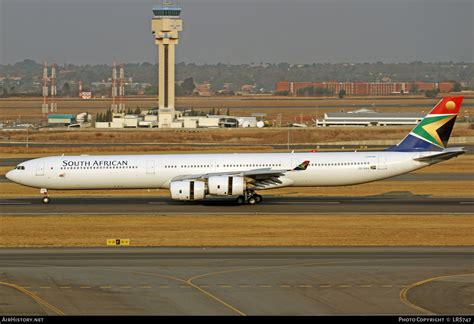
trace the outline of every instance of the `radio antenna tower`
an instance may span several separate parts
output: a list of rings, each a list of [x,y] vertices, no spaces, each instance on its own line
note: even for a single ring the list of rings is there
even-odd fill
[[[42,111],[43,117],[45,117],[49,110],[48,107],[48,80],[49,82],[48,75],[47,63],[48,62],[44,61],[43,68],[43,77],[42,82],[43,80],[43,86],[42,90],[43,98]]]
[[[116,95],[117,97],[117,74],[116,63],[114,60],[113,64],[112,77],[112,87],[111,91],[112,99],[112,103],[111,107],[113,113],[117,112]]]
[[[56,74],[56,64],[53,63],[51,69],[51,104],[50,111],[53,112],[57,112],[57,103],[56,99],[57,93]]]
[[[124,96],[125,94],[125,80],[124,69],[124,65],[123,62],[120,66],[119,77],[119,111],[121,112],[125,112]]]

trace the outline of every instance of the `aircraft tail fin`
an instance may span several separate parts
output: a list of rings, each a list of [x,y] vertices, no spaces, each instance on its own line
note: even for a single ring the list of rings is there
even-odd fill
[[[439,101],[432,111],[399,143],[389,148],[388,150],[395,151],[441,151],[445,149],[452,131],[455,121],[463,100],[462,96],[456,97],[445,97]]]

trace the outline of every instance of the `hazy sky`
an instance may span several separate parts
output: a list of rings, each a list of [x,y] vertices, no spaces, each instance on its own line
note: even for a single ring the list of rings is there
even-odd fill
[[[201,63],[249,63],[269,62],[310,63],[367,62],[456,61],[474,62],[474,0],[239,0],[180,0],[184,29],[177,53],[177,61]],[[158,0],[0,0],[0,64],[13,63],[28,58],[40,61],[44,59],[53,60],[60,64],[67,63],[82,64],[111,63],[114,59],[125,62],[156,62],[156,50],[150,29],[151,9]]]

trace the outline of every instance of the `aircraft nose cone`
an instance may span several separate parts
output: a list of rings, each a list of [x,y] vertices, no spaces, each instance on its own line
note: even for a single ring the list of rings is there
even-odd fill
[[[14,181],[14,170],[10,170],[12,171],[7,172],[5,175],[6,178],[11,181]]]

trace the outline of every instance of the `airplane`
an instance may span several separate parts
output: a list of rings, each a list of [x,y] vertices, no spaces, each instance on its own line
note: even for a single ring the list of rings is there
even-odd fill
[[[262,202],[262,197],[256,191],[285,187],[318,187],[355,185],[385,179],[403,174],[456,157],[466,152],[462,147],[446,148],[452,130],[463,100],[461,96],[445,97],[439,101],[431,112],[399,143],[384,150],[379,151],[282,153],[218,154],[168,154],[148,155],[56,156],[39,158],[22,162],[6,174],[7,179],[19,184],[40,189],[43,204],[48,204],[51,200],[47,190],[88,189],[152,189],[164,188],[169,189],[172,200],[195,201],[202,200],[209,196],[229,196],[236,197],[236,203],[254,205]]]

